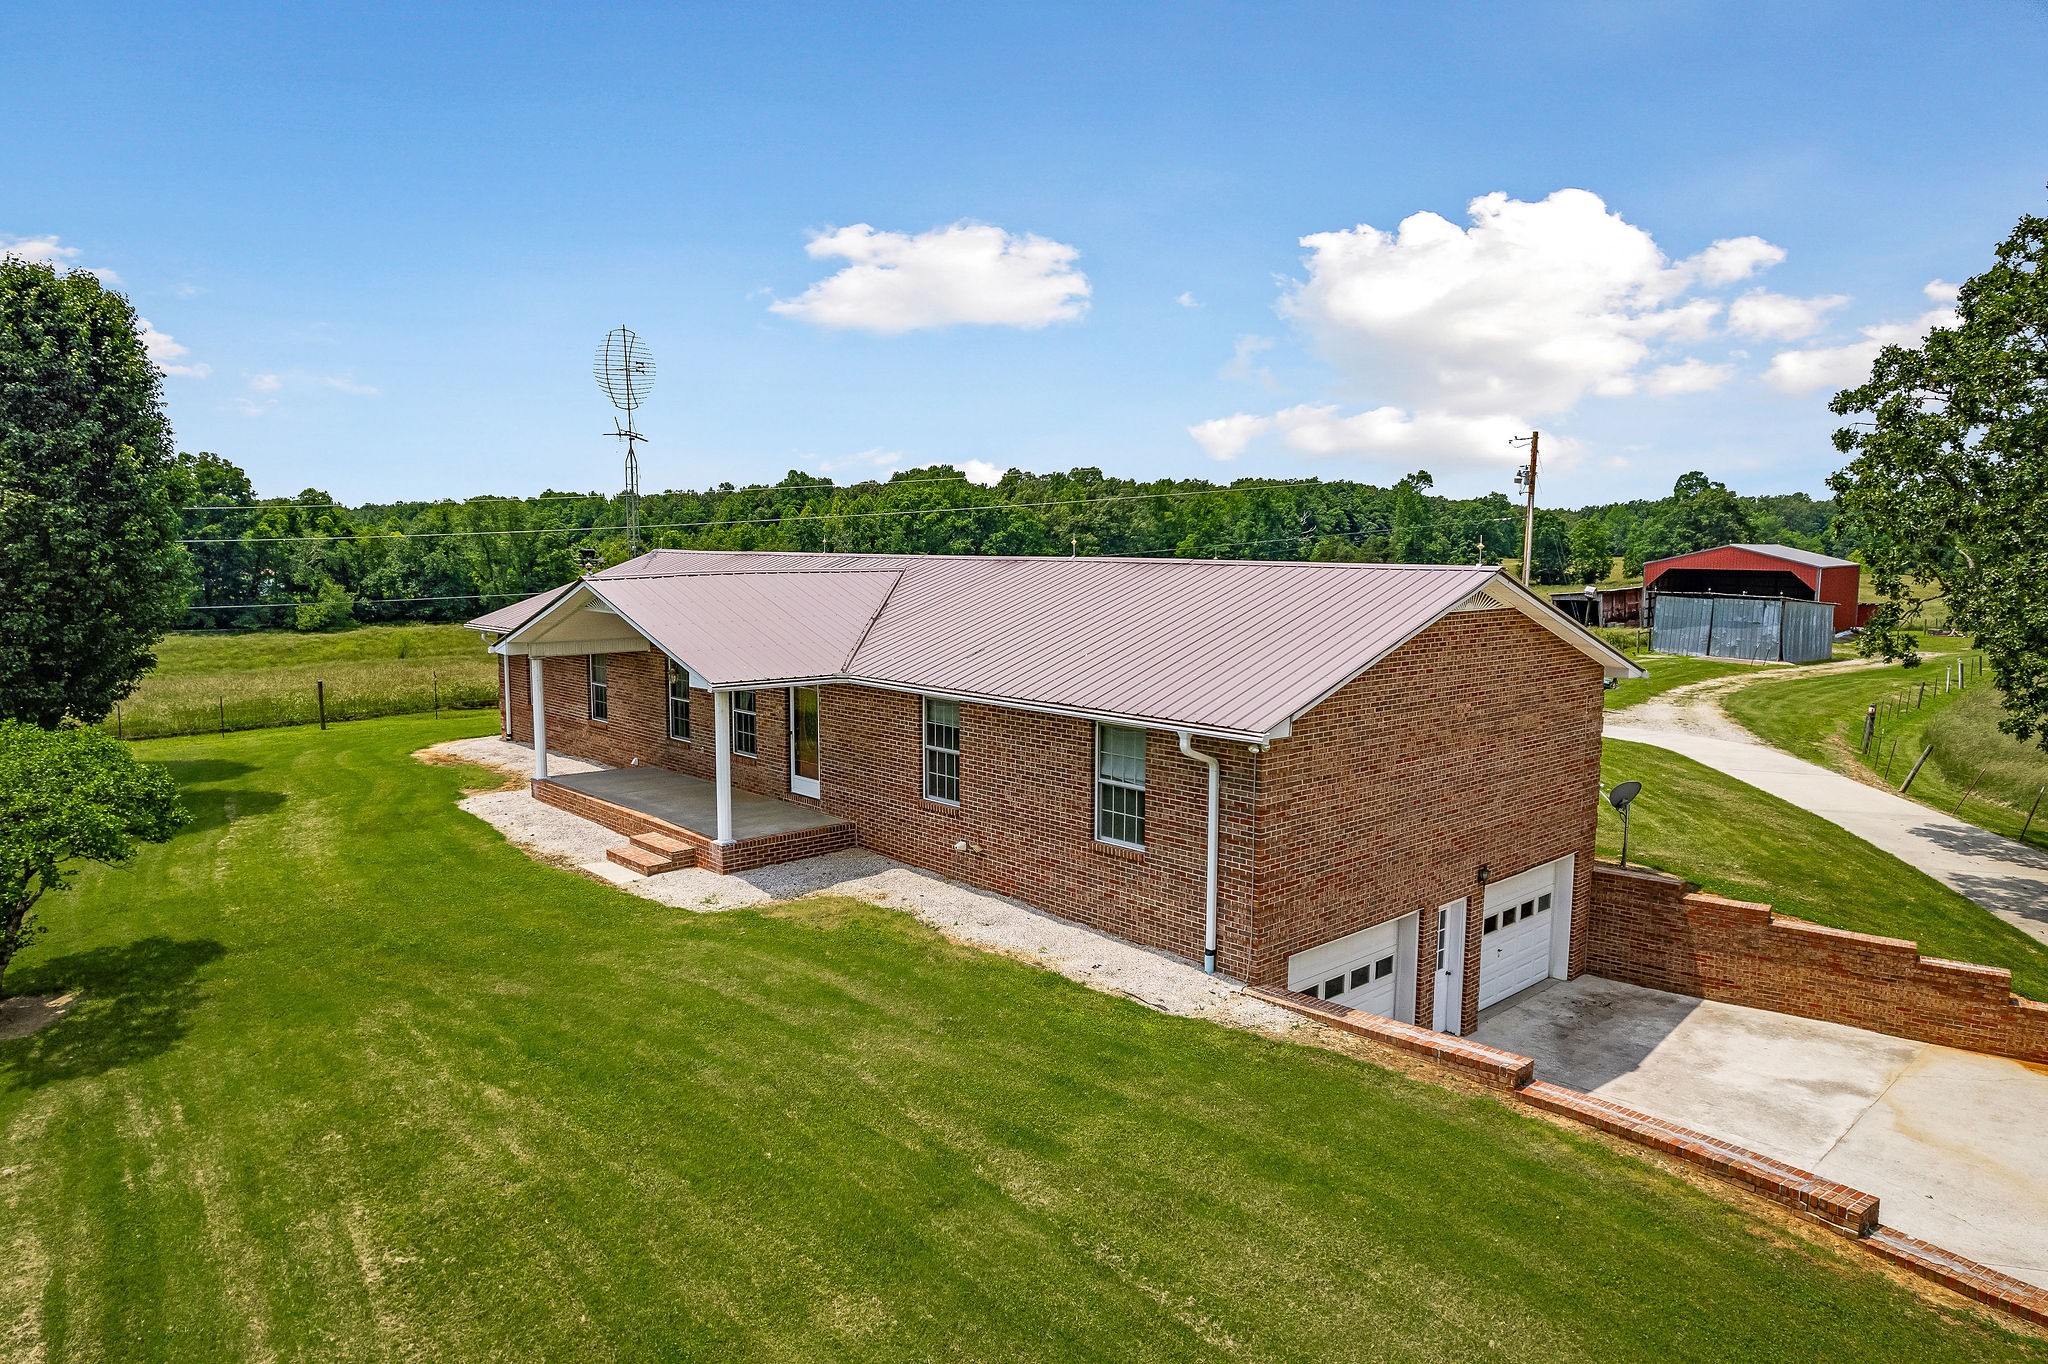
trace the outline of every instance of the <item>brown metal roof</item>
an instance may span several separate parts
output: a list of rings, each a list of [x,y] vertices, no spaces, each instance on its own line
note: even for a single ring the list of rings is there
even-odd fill
[[[792,554],[724,551],[654,551],[582,581],[645,636],[718,687],[837,677],[911,689],[1235,735],[1270,734],[1483,588],[1620,674],[1635,671],[1618,655],[1490,567],[1163,559]]]

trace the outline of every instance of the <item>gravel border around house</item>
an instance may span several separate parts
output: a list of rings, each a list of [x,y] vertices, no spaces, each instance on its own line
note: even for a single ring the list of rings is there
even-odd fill
[[[1160,1011],[1274,1034],[1294,1034],[1309,1026],[1296,1015],[1245,994],[1241,981],[1205,974],[1194,965],[865,850],[848,850],[728,877],[693,867],[645,878],[605,860],[604,850],[624,842],[622,836],[594,822],[537,801],[522,787],[471,794],[459,806],[498,829],[508,841],[542,862],[582,872],[642,898],[694,912],[710,912],[831,892],[906,912],[953,941],[1032,962],[1097,990],[1129,997]],[[531,748],[493,736],[437,744],[417,755],[426,760],[460,760],[523,778],[532,772]],[[550,769],[566,772],[597,770],[600,765],[550,754]]]

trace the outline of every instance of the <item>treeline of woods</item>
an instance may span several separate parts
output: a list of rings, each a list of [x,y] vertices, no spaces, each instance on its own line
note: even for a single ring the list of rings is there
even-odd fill
[[[1345,480],[1125,480],[1088,468],[1041,475],[1012,470],[991,487],[972,482],[948,465],[935,465],[853,484],[792,470],[779,484],[654,493],[641,497],[641,547],[960,554],[1171,556],[1443,563],[1502,562],[1521,554],[1523,509],[1501,492],[1464,500],[1437,496],[1425,471],[1385,488]],[[182,510],[193,590],[186,628],[326,630],[360,622],[461,620],[627,556],[626,509],[619,495],[547,492],[536,496],[345,506],[314,488],[288,498],[257,498],[245,472],[217,454],[179,455],[171,493]],[[1742,497],[1699,474],[1687,474],[1667,498],[1537,514],[1533,566],[1537,581],[1561,585],[1609,578],[1619,557],[1631,574],[1647,559],[1728,542],[1778,542],[1835,553],[1851,552],[1833,504],[1804,496]]]

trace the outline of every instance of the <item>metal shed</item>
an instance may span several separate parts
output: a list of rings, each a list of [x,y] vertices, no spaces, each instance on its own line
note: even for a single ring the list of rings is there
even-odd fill
[[[1732,544],[1652,561],[1644,565],[1644,593],[1653,598],[1685,594],[1739,595],[1760,598],[1780,598],[1824,602],[1832,605],[1832,631],[1847,630],[1859,624],[1860,565],[1852,561],[1781,545]]]
[[[1659,652],[1763,662],[1813,663],[1832,658],[1835,607],[1832,603],[1784,598],[1658,593],[1652,627],[1652,646]]]

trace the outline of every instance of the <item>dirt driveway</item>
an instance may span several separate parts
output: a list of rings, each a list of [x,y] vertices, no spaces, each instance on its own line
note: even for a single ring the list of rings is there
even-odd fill
[[[1883,1223],[2033,1283],[2048,1286],[2048,1079],[2048,1069],[1848,1027],[1645,989],[1592,976],[1535,987],[1482,1013],[1475,1039],[1534,1058],[1538,1075],[1729,1140],[1879,1196]]]

